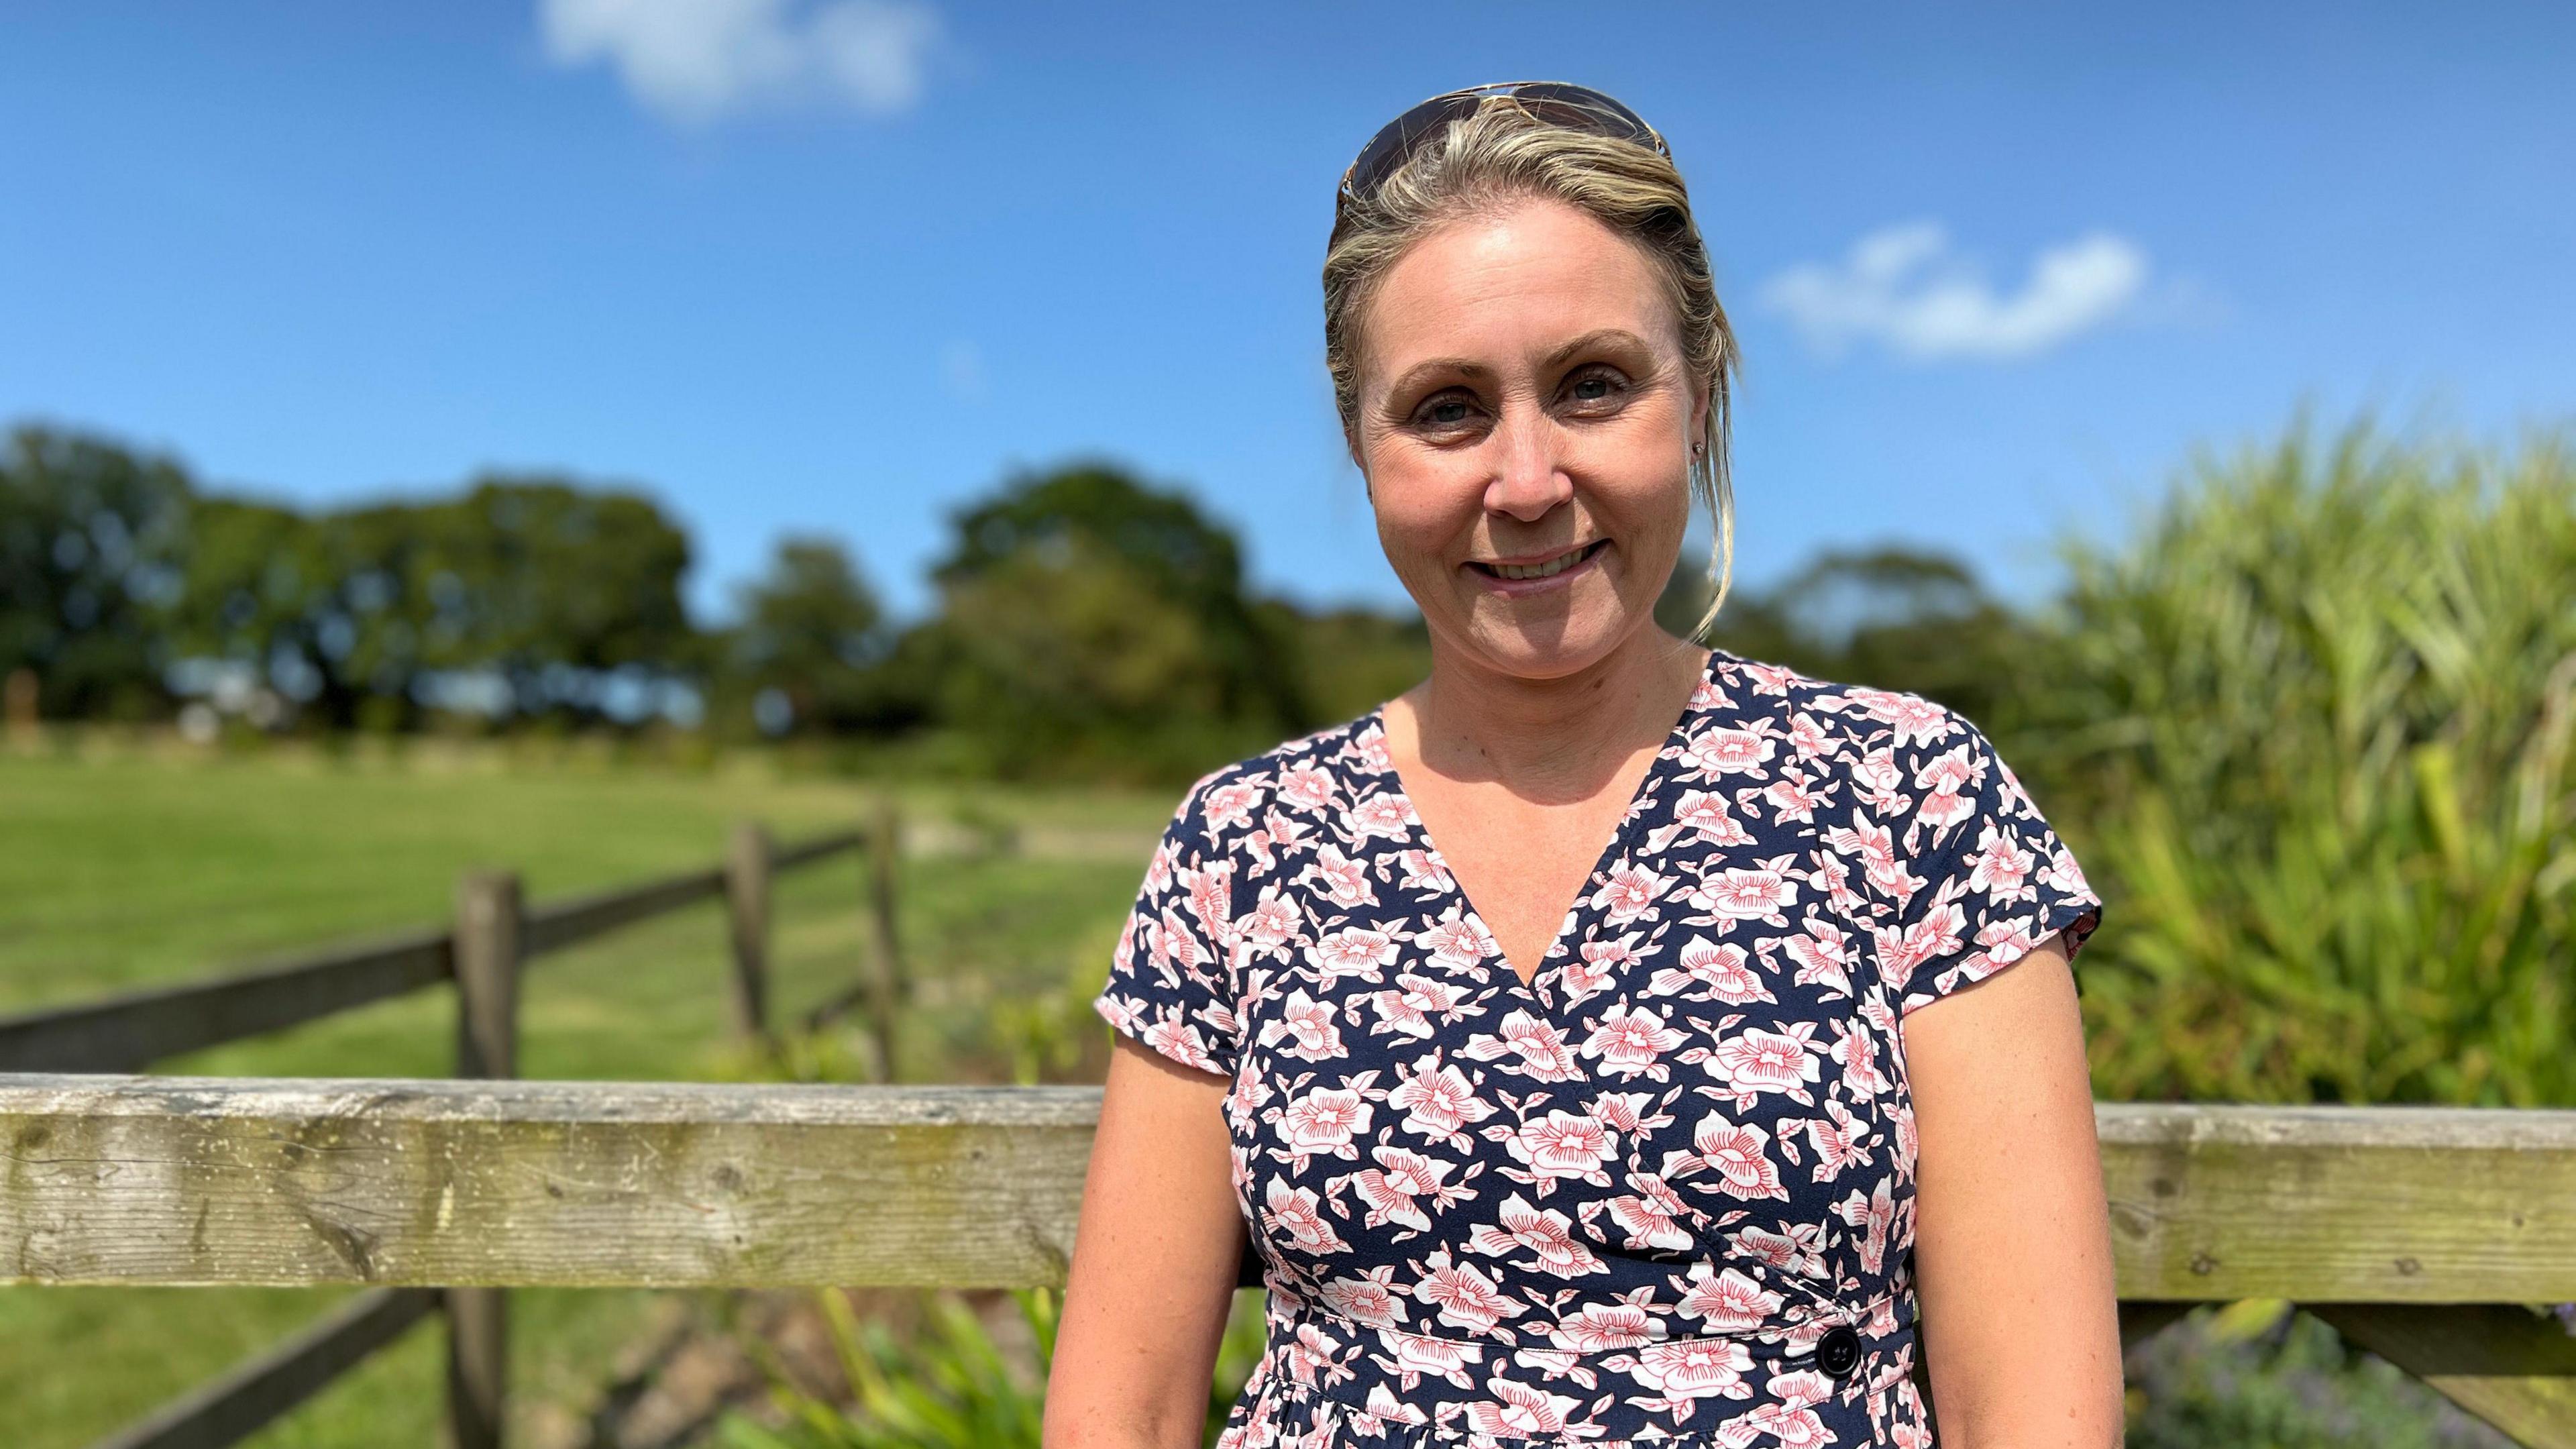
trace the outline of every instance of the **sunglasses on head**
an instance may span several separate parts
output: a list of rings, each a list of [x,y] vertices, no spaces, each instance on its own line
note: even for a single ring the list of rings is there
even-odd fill
[[[1595,89],[1567,82],[1525,81],[1478,85],[1438,95],[1409,108],[1379,130],[1361,150],[1342,177],[1337,207],[1365,198],[1406,162],[1422,142],[1440,133],[1451,122],[1469,117],[1489,98],[1506,97],[1536,119],[1565,128],[1647,146],[1669,159],[1670,151],[1662,136],[1626,105]]]

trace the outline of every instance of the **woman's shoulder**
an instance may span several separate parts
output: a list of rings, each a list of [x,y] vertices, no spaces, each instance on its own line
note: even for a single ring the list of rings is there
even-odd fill
[[[1878,752],[1911,757],[1927,749],[1936,754],[1958,747],[1983,752],[1992,748],[1976,725],[1960,712],[1920,694],[1818,678],[1789,666],[1751,659],[1714,649],[1709,676],[1715,698],[1707,701],[1720,715],[1732,715],[1760,730],[1833,746],[1822,753],[1865,759]]]
[[[1185,792],[1175,812],[1172,829],[1214,845],[1232,830],[1260,825],[1269,812],[1284,808],[1303,814],[1355,801],[1391,771],[1380,712],[1373,709],[1364,715],[1296,737],[1202,775]]]

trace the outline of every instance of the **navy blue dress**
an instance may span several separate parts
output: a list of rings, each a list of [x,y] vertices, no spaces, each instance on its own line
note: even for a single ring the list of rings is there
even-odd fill
[[[1924,1446],[1932,1439],[1914,1384],[1913,1119],[1898,1031],[1902,1015],[2008,965],[2060,930],[2079,948],[2101,908],[2075,862],[1982,734],[1955,713],[1911,695],[1827,684],[1717,651],[1530,983],[1522,984],[1444,865],[1389,764],[1381,711],[1210,774],[1189,791],[1155,854],[1096,1008],[1115,1028],[1178,1062],[1227,1077],[1232,1181],[1268,1291],[1267,1353],[1230,1414],[1223,1449],[1389,1445]]]

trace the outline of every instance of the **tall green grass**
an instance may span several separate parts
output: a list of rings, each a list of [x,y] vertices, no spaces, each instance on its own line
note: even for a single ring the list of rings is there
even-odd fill
[[[2015,750],[2111,902],[2105,926],[2080,963],[2098,1089],[2107,1097],[2553,1104],[2576,1102],[2570,983],[2576,964],[2576,781],[2569,768],[2576,710],[2576,476],[2566,439],[2541,434],[2510,450],[2390,439],[2363,421],[2320,443],[2304,425],[2272,445],[2198,459],[2155,517],[2119,544],[2070,549],[2071,579],[2017,705]]]

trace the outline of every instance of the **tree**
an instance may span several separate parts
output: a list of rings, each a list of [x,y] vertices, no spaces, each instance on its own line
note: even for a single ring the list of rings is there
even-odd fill
[[[782,539],[766,574],[737,591],[741,620],[726,640],[724,689],[729,706],[745,704],[765,690],[787,703],[793,728],[804,732],[885,732],[919,722],[923,710],[891,688],[882,667],[892,646],[877,599],[842,544],[819,536]]]
[[[15,430],[0,461],[0,675],[24,666],[39,676],[41,711],[57,717],[138,716],[159,713],[168,703],[162,672],[168,660],[158,635],[158,613],[173,592],[192,494],[190,480],[175,461],[141,455],[104,440],[35,427]]]

